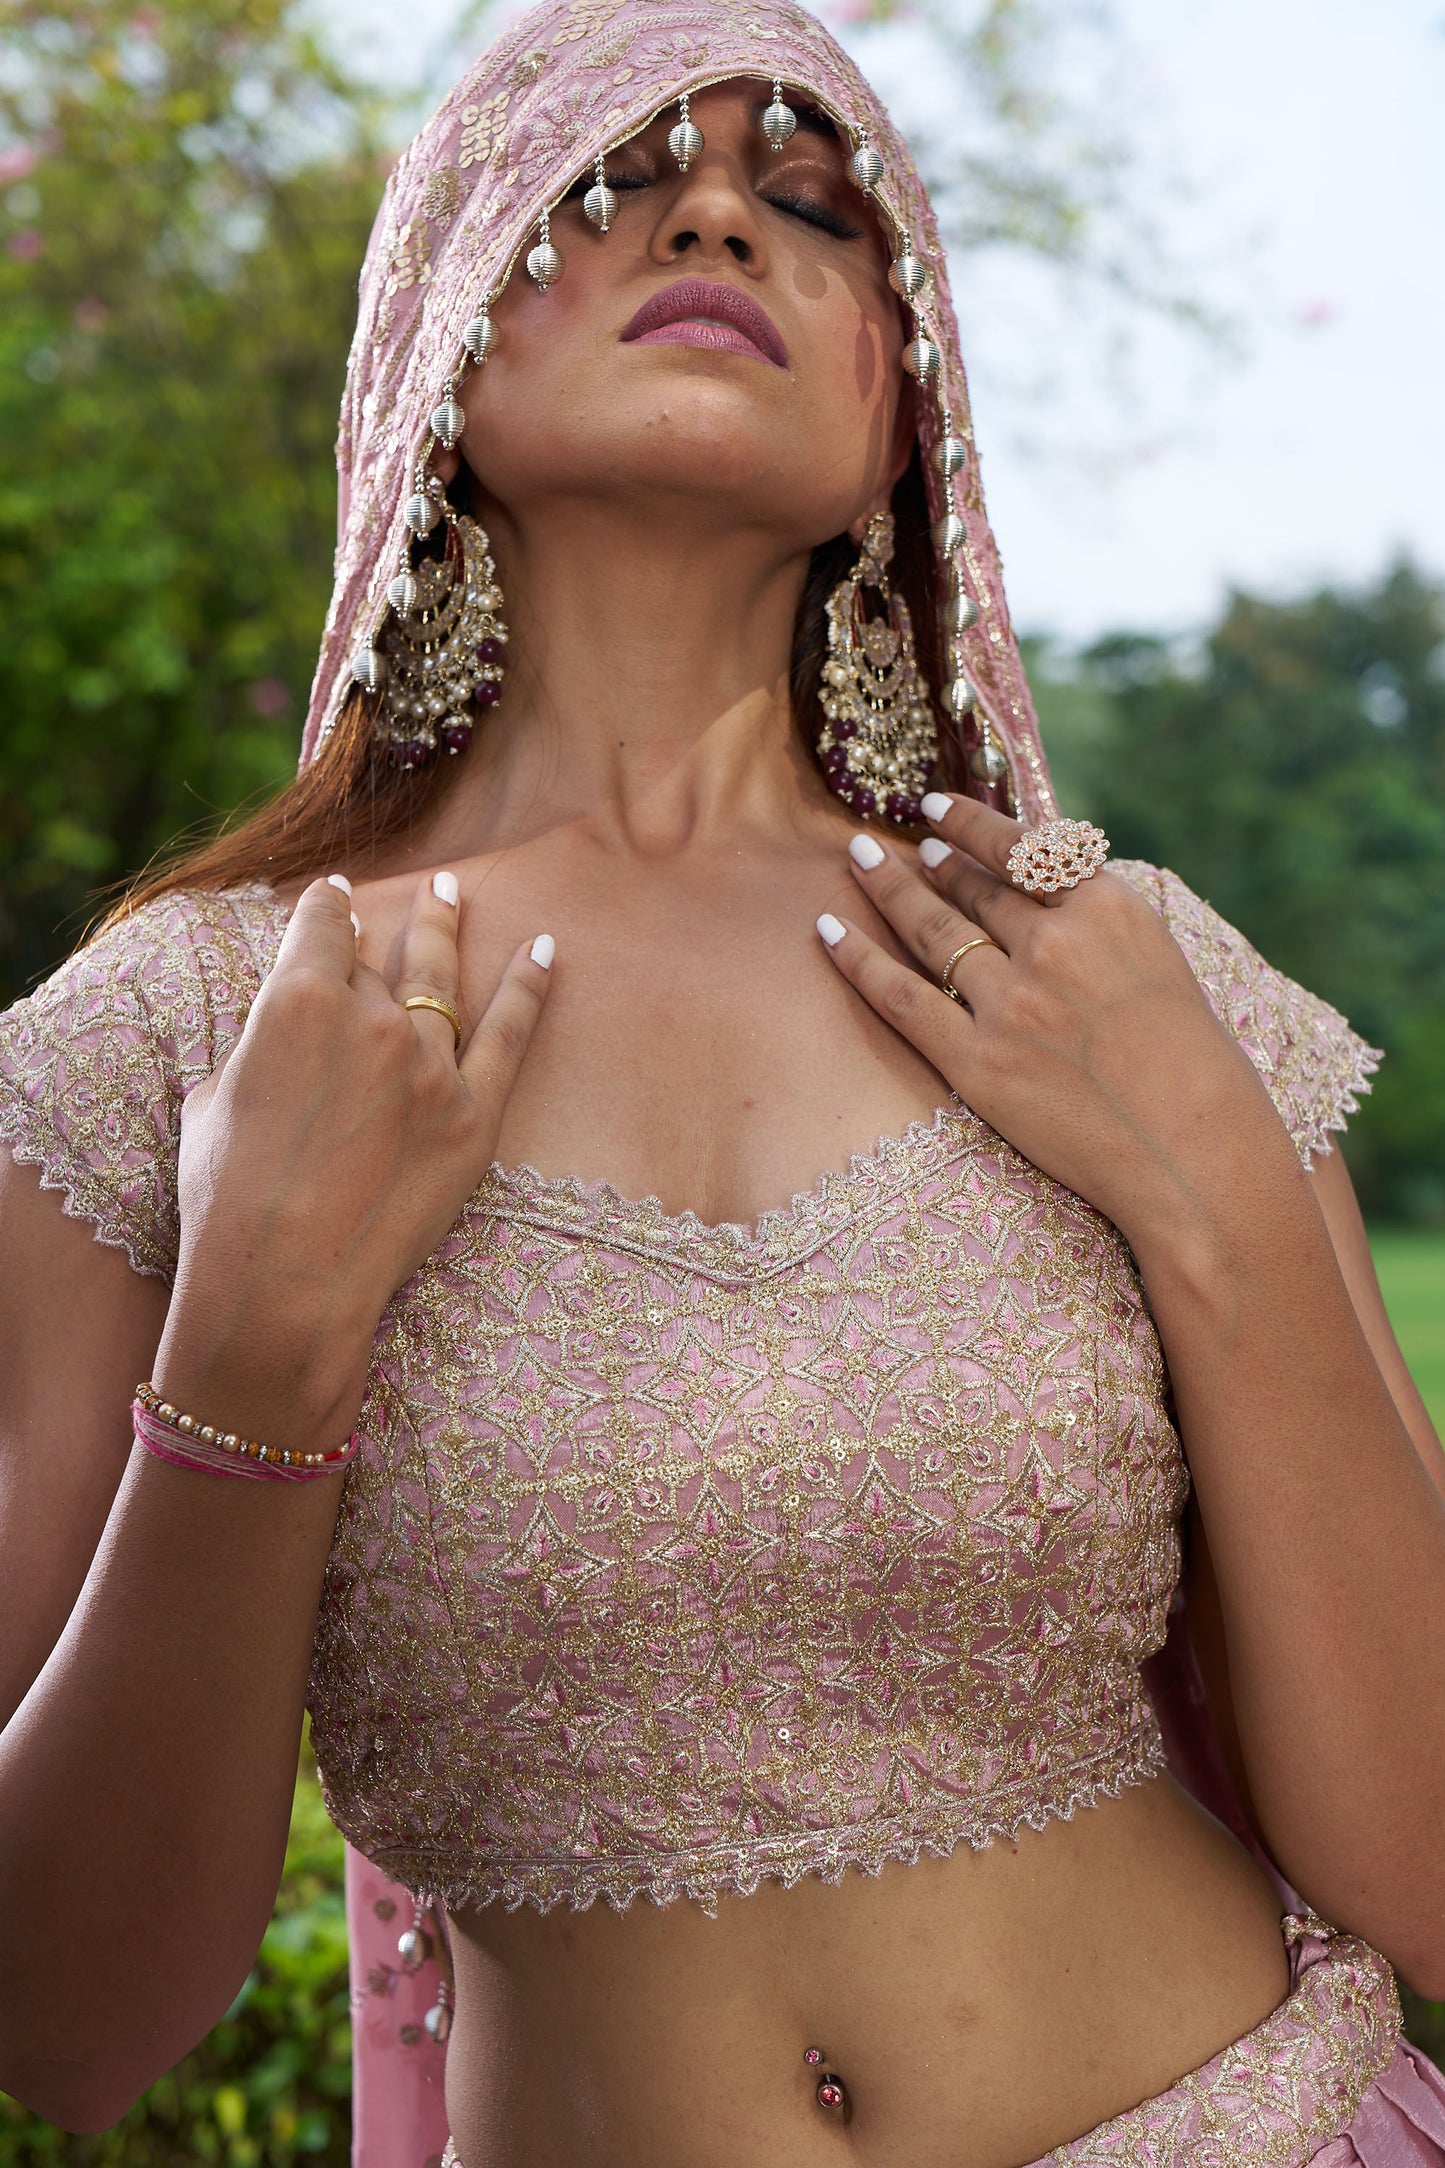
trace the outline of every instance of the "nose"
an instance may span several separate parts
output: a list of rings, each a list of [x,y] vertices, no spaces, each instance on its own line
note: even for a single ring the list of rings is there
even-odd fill
[[[720,264],[728,260],[757,275],[766,270],[766,241],[747,176],[738,160],[725,150],[708,148],[676,180],[657,220],[650,249],[655,261],[668,266],[692,252],[699,262]]]

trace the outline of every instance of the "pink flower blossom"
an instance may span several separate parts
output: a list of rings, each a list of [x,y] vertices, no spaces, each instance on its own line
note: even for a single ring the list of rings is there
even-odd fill
[[[38,152],[33,144],[18,143],[0,151],[0,186],[27,179],[39,163]]]
[[[24,228],[12,234],[7,244],[8,252],[11,256],[23,261],[31,261],[43,254],[44,242],[41,234],[36,228]]]
[[[77,328],[87,333],[95,334],[104,329],[110,313],[107,304],[96,297],[85,297],[77,303],[73,313],[73,320]]]

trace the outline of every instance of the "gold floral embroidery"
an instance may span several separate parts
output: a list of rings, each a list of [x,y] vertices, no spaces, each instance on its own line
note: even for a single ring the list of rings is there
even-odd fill
[[[450,164],[442,164],[432,170],[423,187],[422,204],[427,217],[439,221],[448,220],[455,215],[461,200],[460,176],[457,168]]]
[[[624,0],[573,0],[552,40],[554,47],[584,39],[611,20],[621,9]]]
[[[396,229],[388,255],[389,274],[385,289],[388,297],[413,286],[426,286],[431,280],[430,241],[425,222],[421,219],[410,219]]]
[[[503,90],[481,104],[471,103],[462,109],[462,124],[458,144],[458,166],[463,169],[489,162],[501,141],[506,114],[511,101],[511,92]]]
[[[518,88],[527,88],[534,84],[539,78],[547,64],[547,52],[541,48],[533,48],[519,59],[513,68],[513,83]]]
[[[637,33],[634,27],[627,26],[602,39],[579,56],[580,65],[590,69],[602,69],[612,66],[627,54]]]

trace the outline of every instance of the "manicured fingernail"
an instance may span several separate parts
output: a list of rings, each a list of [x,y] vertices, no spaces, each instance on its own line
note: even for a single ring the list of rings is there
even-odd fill
[[[333,873],[327,877],[328,883],[337,886],[349,899],[352,895],[352,885],[347,877],[339,873]]]
[[[353,911],[350,915],[351,921],[355,935],[359,938],[361,933],[361,927],[359,919]]]
[[[459,898],[459,886],[457,876],[452,871],[440,871],[434,874],[432,884],[433,893],[438,899],[451,906],[457,906]]]
[[[924,839],[918,846],[918,855],[924,866],[931,870],[941,865],[948,856],[952,855],[952,847],[943,839],[931,836]]]
[[[833,914],[823,913],[816,921],[817,930],[827,945],[833,947],[845,936],[846,928]]]
[[[875,868],[883,862],[885,853],[875,839],[865,834],[857,834],[851,839],[848,847],[850,856],[862,868],[868,870]]]
[[[930,790],[920,801],[921,808],[926,818],[932,821],[938,821],[945,817],[950,810],[953,800],[948,794]]]
[[[542,934],[536,937],[529,951],[530,959],[544,969],[550,969],[555,955],[555,940],[550,934]]]

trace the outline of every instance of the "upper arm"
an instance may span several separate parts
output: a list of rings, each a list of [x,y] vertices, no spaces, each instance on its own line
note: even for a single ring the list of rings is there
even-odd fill
[[[129,1405],[136,1382],[148,1376],[168,1311],[169,1289],[163,1280],[136,1272],[122,1249],[95,1241],[92,1227],[64,1213],[58,1195],[41,1187],[39,1172],[0,1149],[0,1497],[0,1584],[5,1590],[6,1633],[0,1639],[0,1725],[7,1723],[58,1642],[93,1559],[132,1446]]]
[[[1341,1151],[1332,1150],[1315,1160],[1312,1176],[1314,1191],[1329,1230],[1339,1267],[1366,1338],[1399,1413],[1436,1488],[1445,1498],[1445,1462],[1440,1437],[1409,1371],[1386,1311],[1356,1193]]]

